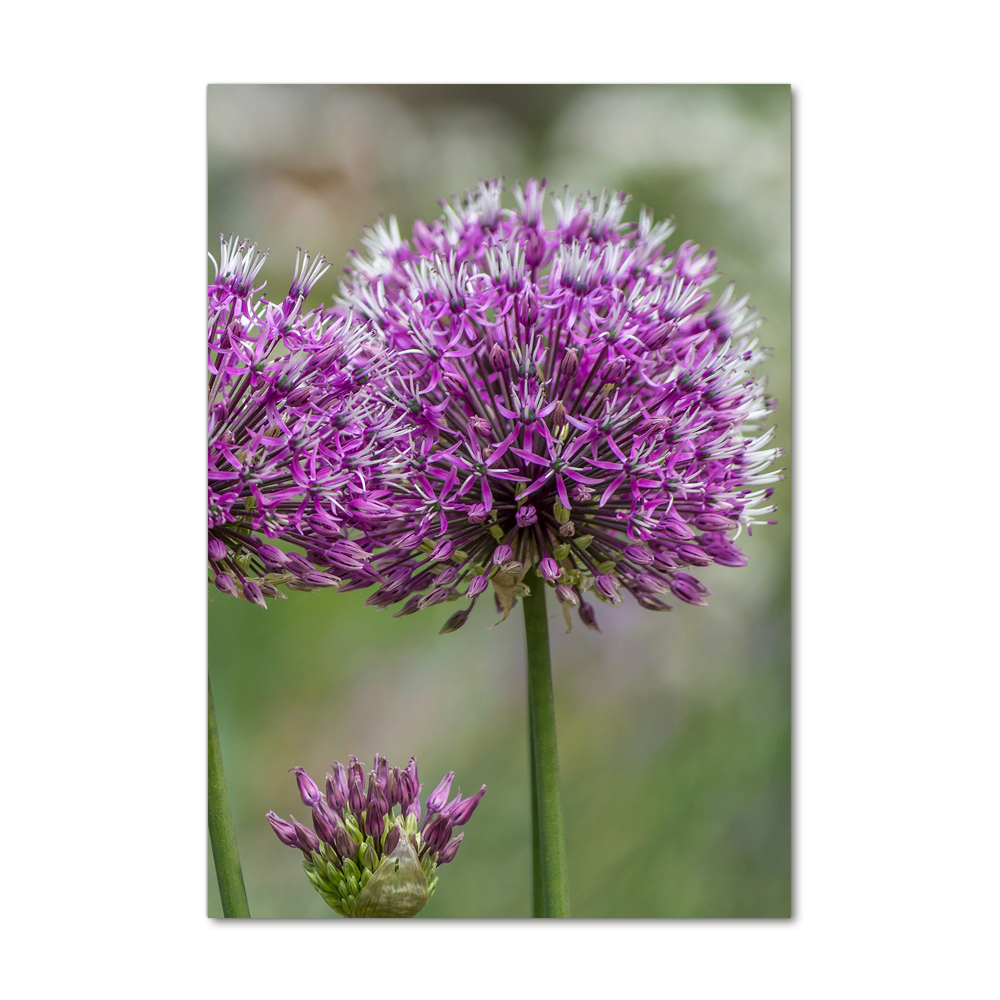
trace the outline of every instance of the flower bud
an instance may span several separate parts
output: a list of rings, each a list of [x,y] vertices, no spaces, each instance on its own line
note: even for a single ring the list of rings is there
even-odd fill
[[[702,593],[710,593],[696,578],[686,573],[677,573],[670,585],[671,591],[679,598],[689,603],[701,606],[708,606]]]
[[[377,854],[372,845],[366,842],[361,846],[359,861],[362,866],[374,871],[378,864],[378,859]]]
[[[521,508],[517,511],[515,519],[518,527],[526,527],[537,522],[538,519],[535,507],[530,505]]]
[[[443,813],[433,817],[424,828],[422,835],[424,844],[428,853],[440,851],[447,843],[452,834],[453,822]]]
[[[488,586],[488,576],[484,574],[473,577],[470,581],[467,593],[467,598],[475,598],[486,590]]]
[[[447,802],[451,785],[455,776],[455,772],[450,770],[441,780],[436,788],[427,799],[427,808],[428,814],[432,814],[441,810]]]
[[[211,537],[208,541],[208,559],[214,563],[218,562],[226,558],[227,552],[226,544],[220,539]]]
[[[709,565],[713,562],[713,558],[699,547],[693,544],[682,544],[677,545],[675,552],[676,556],[684,563],[701,567]]]
[[[506,544],[501,544],[494,550],[493,557],[493,563],[499,566],[512,560],[513,558],[513,551],[510,545]]]
[[[448,618],[439,631],[439,634],[448,634],[457,630],[464,626],[472,607],[471,607],[456,612]]]
[[[376,807],[372,806],[365,812],[364,829],[365,833],[375,839],[379,838],[385,830],[385,814]]]
[[[287,846],[294,847],[298,847],[298,840],[295,828],[292,824],[280,818],[272,810],[265,815],[269,823],[281,842]]]
[[[319,851],[320,843],[314,832],[305,827],[292,816],[290,819],[296,833],[298,842],[296,846],[305,853],[307,858],[311,852]]]
[[[437,543],[437,544],[431,552],[429,558],[431,562],[448,561],[455,551],[456,546],[451,540],[446,538]]]
[[[285,553],[285,568],[295,574],[300,575],[314,571],[315,567],[300,555],[296,553]]]
[[[338,824],[335,814],[331,812],[325,802],[321,798],[313,807],[312,811],[314,828],[320,839],[335,847],[335,834]]]
[[[456,807],[450,810],[449,814],[452,824],[456,827],[461,826],[468,822],[479,803],[485,794],[486,788],[484,784],[479,791],[473,797],[460,801]]]
[[[382,853],[387,855],[392,853],[399,841],[400,835],[400,830],[399,826],[394,824],[389,830],[385,837]]]
[[[578,599],[573,588],[564,584],[558,584],[555,589],[558,599],[562,602],[574,605],[578,603]]]
[[[459,846],[464,836],[464,831],[452,838],[439,853],[437,862],[439,865],[449,863],[454,860]]]
[[[616,604],[622,602],[617,590],[617,580],[611,574],[605,573],[601,573],[595,579],[595,589],[604,596]]]
[[[472,506],[468,512],[467,517],[469,522],[474,523],[482,523],[488,518],[489,514],[484,505],[480,503]]]
[[[547,557],[542,560],[539,568],[542,578],[549,582],[554,582],[559,579],[562,574],[562,569],[557,561],[551,557]]]
[[[594,496],[594,491],[587,487],[579,484],[574,487],[571,495],[573,499],[582,502],[588,501]]]
[[[579,367],[579,356],[576,348],[570,348],[563,354],[562,366],[561,371],[568,379],[572,379]]]
[[[320,798],[320,790],[316,784],[300,765],[290,769],[290,771],[295,773],[301,799],[306,806],[313,807]]]
[[[518,321],[525,327],[532,327],[537,320],[539,312],[539,307],[537,297],[530,289],[518,298],[516,309],[517,317]]]
[[[269,569],[279,570],[284,568],[287,563],[287,558],[284,552],[283,552],[275,546],[267,544],[263,544],[258,547],[257,552],[259,556]]]
[[[352,775],[349,790],[348,801],[348,805],[350,809],[355,815],[359,815],[365,809],[365,799],[361,780],[356,775]]]
[[[492,428],[488,421],[481,417],[475,416],[468,420],[467,426],[479,436],[485,438],[492,436]]]
[[[581,599],[578,611],[579,617],[586,627],[595,631],[599,632],[601,631],[597,623],[596,615],[592,605]]]
[[[627,545],[623,550],[624,556],[633,562],[642,565],[649,565],[653,563],[654,559],[653,555],[647,550],[637,545]]]
[[[625,376],[627,365],[625,359],[618,358],[605,364],[600,371],[600,379],[603,384],[617,384],[621,382]]]
[[[510,364],[508,354],[500,344],[494,344],[490,352],[489,357],[492,368],[496,371],[505,371],[509,369]]]
[[[235,583],[232,577],[228,573],[217,572],[215,578],[215,585],[221,591],[235,597],[239,596]]]
[[[737,527],[737,521],[718,513],[706,512],[697,515],[693,520],[694,525],[703,531],[721,531]]]
[[[343,826],[339,825],[335,829],[333,846],[340,858],[353,858],[357,850],[357,844],[348,831]]]
[[[244,597],[253,603],[261,607],[266,609],[267,606],[259,586],[254,581],[246,580],[243,585],[243,589]]]
[[[566,423],[567,410],[561,399],[557,401],[551,413],[552,423],[555,428],[562,428]]]

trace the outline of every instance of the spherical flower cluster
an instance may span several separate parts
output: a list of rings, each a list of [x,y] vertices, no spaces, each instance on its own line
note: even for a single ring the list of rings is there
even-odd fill
[[[687,242],[669,252],[665,245],[673,227],[641,211],[637,223],[624,224],[625,194],[553,198],[555,228],[547,229],[543,217],[545,185],[532,180],[513,190],[516,209],[502,209],[500,182],[483,183],[430,224],[414,223],[412,242],[401,238],[394,218],[366,235],[367,257],[355,254],[340,292],[343,313],[365,317],[395,353],[398,368],[388,396],[410,429],[403,477],[394,486],[399,517],[367,533],[375,558],[350,584],[381,583],[368,602],[381,608],[404,600],[400,615],[465,595],[474,602],[491,584],[505,618],[519,593],[539,581],[555,589],[569,625],[568,609],[575,605],[586,626],[598,627],[585,593],[616,604],[625,588],[648,610],[670,610],[664,595],[701,605],[710,591],[688,569],[710,565],[743,566],[746,559],[733,542],[741,529],[760,523],[778,473],[767,470],[780,451],[770,446],[774,430],[758,431],[773,405],[752,370],[765,355],[752,334],[761,321],[730,286],[712,303],[715,255]],[[472,605],[450,617],[442,632],[462,627]]]
[[[391,411],[375,394],[386,365],[381,337],[348,318],[321,308],[302,313],[303,301],[329,264],[300,254],[289,293],[279,302],[266,301],[254,284],[267,256],[234,237],[223,243],[215,277],[208,289],[208,559],[217,589],[266,607],[265,597],[283,597],[277,586],[304,591],[338,584],[340,573],[360,570],[369,556],[350,533],[385,515],[387,491],[379,486],[391,472],[377,460],[397,432]],[[307,550],[305,556],[279,548],[273,541],[279,539]]]
[[[423,823],[416,758],[411,758],[406,768],[390,767],[387,760],[377,753],[365,788],[364,765],[351,755],[347,767],[334,760],[326,777],[325,795],[302,767],[293,768],[303,803],[312,810],[312,831],[291,817],[289,822],[268,811],[267,820],[282,843],[300,849],[306,858],[302,865],[313,886],[335,911],[346,917],[412,917],[425,905],[438,884],[437,866],[453,861],[465,833],[452,833],[468,821],[487,790],[484,784],[472,798],[462,799],[460,788],[452,801],[448,799],[455,772],[449,772],[427,799]]]

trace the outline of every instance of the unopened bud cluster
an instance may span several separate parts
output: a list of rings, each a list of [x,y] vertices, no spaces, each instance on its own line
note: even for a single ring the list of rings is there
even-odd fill
[[[465,833],[455,831],[469,820],[485,793],[485,784],[473,797],[463,799],[460,791],[449,801],[454,772],[449,772],[426,800],[426,807],[422,810],[416,758],[411,758],[406,768],[390,767],[386,758],[376,753],[375,764],[365,780],[364,765],[351,755],[347,767],[334,760],[323,792],[302,767],[293,767],[303,804],[312,810],[312,830],[292,817],[287,821],[269,811],[267,819],[282,843],[301,850],[305,858],[303,866],[309,880],[330,907],[345,917],[412,917],[423,908],[438,884],[437,866],[453,861]]]

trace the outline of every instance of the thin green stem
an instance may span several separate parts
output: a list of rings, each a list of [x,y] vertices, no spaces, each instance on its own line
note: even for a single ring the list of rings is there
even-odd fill
[[[537,824],[544,913],[545,917],[569,917],[566,854],[559,786],[553,686],[552,682],[544,583],[538,578],[531,583],[531,593],[523,598],[523,605],[526,641],[529,706],[532,734],[531,758],[537,808]]]
[[[210,837],[224,917],[250,918],[250,914],[238,852],[233,821],[229,803],[210,681],[208,692],[208,816]]]
[[[532,856],[532,914],[535,918],[544,916],[544,899],[543,894],[538,819],[537,791],[534,762],[534,742],[532,728],[531,709],[529,697],[528,716],[528,752],[529,756]]]

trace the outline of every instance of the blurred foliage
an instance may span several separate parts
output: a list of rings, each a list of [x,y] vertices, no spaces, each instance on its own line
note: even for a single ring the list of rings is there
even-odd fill
[[[414,217],[437,214],[436,198],[484,177],[544,175],[554,189],[623,188],[633,196],[629,217],[643,204],[678,223],[670,246],[688,238],[719,250],[720,285],[734,279],[766,318],[761,338],[775,350],[765,369],[780,405],[778,442],[788,451],[790,416],[790,120],[788,87],[426,87],[211,87],[209,94],[209,249],[220,230],[238,232],[274,249],[265,276],[280,286],[289,280],[296,243],[325,253],[338,266],[366,223],[393,211],[406,234]],[[741,570],[712,567],[699,574],[715,593],[707,609],[679,604],[670,615],[598,605],[602,635],[576,625],[566,637],[553,607],[551,624],[559,743],[573,914],[582,917],[788,917],[791,907],[790,491],[786,480],[776,490],[779,524],[740,539],[751,565]],[[256,917],[335,917],[304,878],[299,853],[280,845],[263,818],[267,809],[307,819],[288,768],[301,763],[319,780],[330,759],[354,753],[370,765],[375,750],[401,764],[416,754],[427,790],[450,768],[466,793],[489,786],[454,863],[441,869],[441,884],[421,917],[526,917],[531,911],[524,663],[520,610],[491,632],[494,616],[483,601],[460,633],[436,634],[448,610],[433,609],[398,620],[363,606],[365,593],[293,595],[264,611],[212,592],[208,621],[208,655],[227,774],[251,911]],[[222,915],[209,852],[209,915]],[[329,276],[314,293],[316,300],[335,294]]]

